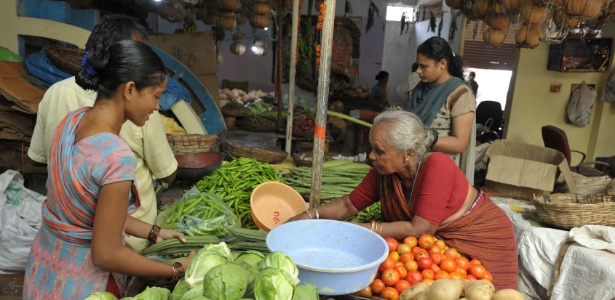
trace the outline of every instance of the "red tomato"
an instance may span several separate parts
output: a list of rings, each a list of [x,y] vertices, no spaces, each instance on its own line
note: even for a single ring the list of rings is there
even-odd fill
[[[408,271],[405,269],[404,264],[399,263],[394,269],[395,270],[399,273],[400,277],[400,279],[405,279],[407,275]]]
[[[418,251],[417,255],[416,253],[415,255],[415,259],[417,260],[424,257],[428,258],[430,257],[428,252],[425,250],[421,250],[423,251]]]
[[[378,278],[376,278],[370,285],[371,290],[373,294],[380,294],[385,287],[385,286],[382,280]]]
[[[395,285],[400,279],[400,274],[394,269],[387,269],[382,272],[381,279],[386,287],[391,287]]]
[[[449,272],[447,273],[454,272],[457,268],[455,261],[452,259],[447,257],[442,260],[440,264],[440,268],[444,271]]]
[[[440,253],[432,253],[430,256],[434,264],[439,265],[444,256]]]
[[[393,287],[385,287],[382,292],[381,291],[380,297],[385,298],[383,299],[397,300],[399,299],[399,292]]]
[[[431,268],[430,268],[434,273],[434,274],[438,272],[439,271],[441,271],[441,269],[438,265],[434,264],[433,263]]]
[[[431,269],[426,269],[421,272],[421,273],[423,277],[423,282],[426,279],[434,279],[435,274],[434,273]]]
[[[407,236],[403,241],[403,243],[411,246],[411,248],[417,246],[417,244],[418,242],[416,237],[412,236]]]
[[[397,252],[401,255],[404,255],[402,254],[410,252],[411,255],[411,248],[413,248],[409,245],[405,244],[401,243],[403,244],[399,244],[397,248]]]
[[[423,258],[419,258],[417,262],[419,269],[423,270],[428,269],[430,269],[433,263],[432,259],[427,257],[421,257]]]
[[[363,296],[373,296],[373,294],[370,286],[368,286],[363,289],[359,291],[359,294]]]
[[[394,251],[389,253],[388,257],[394,259],[396,261],[398,261],[400,256],[398,252],[396,251]]]
[[[396,239],[388,237],[384,239],[387,243],[389,248],[389,253],[397,250],[399,243]]]
[[[436,253],[442,253],[442,250],[436,245],[432,246],[432,247],[428,249],[429,254]]]
[[[406,263],[407,261],[414,260],[414,256],[411,252],[407,252],[400,255],[399,261],[403,263]]]
[[[392,258],[389,257],[385,259],[383,263],[381,263],[379,267],[379,271],[382,272],[386,269],[391,269],[395,267],[396,261]]]
[[[468,270],[470,266],[470,262],[469,261],[466,257],[462,256],[454,258],[454,259],[458,267],[462,268],[467,271]]]
[[[408,271],[414,271],[418,269],[418,265],[416,261],[412,260],[408,260],[404,265],[405,269]]]
[[[395,289],[401,294],[403,291],[411,286],[411,283],[406,280],[399,280],[397,284],[395,285]]]
[[[421,248],[425,249],[429,249],[435,245],[435,237],[429,234],[422,234],[418,239],[418,244]]]
[[[421,272],[417,271],[410,271],[406,277],[406,280],[412,284],[413,285],[423,280],[423,276],[422,276]]]
[[[468,271],[470,274],[474,276],[478,279],[483,279],[485,276],[487,271],[485,267],[483,265],[479,264],[475,264],[471,266]]]

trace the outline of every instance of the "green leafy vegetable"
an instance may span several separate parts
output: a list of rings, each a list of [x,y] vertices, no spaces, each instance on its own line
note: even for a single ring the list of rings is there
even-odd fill
[[[170,300],[180,300],[183,296],[183,295],[189,291],[189,289],[185,281],[185,279],[182,279],[177,282],[170,296]]]
[[[147,287],[144,291],[137,295],[131,298],[134,300],[168,300],[171,292],[168,289],[160,287]]]
[[[265,255],[260,252],[252,250],[248,250],[246,251],[240,252],[236,258],[235,257],[234,263],[237,264],[244,263],[253,266],[257,266],[264,257]]]
[[[97,292],[88,296],[85,300],[117,300],[119,299],[112,294],[113,293],[105,292]]]
[[[203,294],[203,285],[199,285],[185,293],[180,300],[209,300]]]
[[[185,278],[186,283],[189,289],[193,289],[198,286],[203,284],[204,276],[215,266],[232,262],[232,257],[231,252],[224,241],[220,243],[207,245],[196,253],[189,265],[186,271]]]
[[[205,276],[203,282],[203,295],[213,300],[237,300],[242,298],[246,292],[249,282],[249,272],[240,266],[233,264],[224,264],[213,267]]]
[[[279,251],[275,251],[266,255],[259,264],[259,266],[262,270],[269,267],[278,269],[284,271],[292,277],[295,285],[299,284],[298,274],[298,270],[295,264],[290,257],[286,256],[283,252]]]
[[[296,284],[292,277],[287,272],[274,268],[266,268],[261,271],[256,279],[254,287],[255,300],[291,300],[293,296]]]
[[[308,284],[304,285],[300,285],[295,288],[295,291],[292,299],[295,300],[319,300],[320,298],[318,292],[318,288],[315,286],[311,284]]]

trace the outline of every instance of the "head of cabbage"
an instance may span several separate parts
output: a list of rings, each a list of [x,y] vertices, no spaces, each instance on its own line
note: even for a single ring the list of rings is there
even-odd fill
[[[260,271],[260,272],[255,281],[254,286],[254,291],[255,299],[260,300],[291,300],[293,296],[296,284],[293,278],[285,271],[276,268],[268,267]]]
[[[188,288],[191,289],[203,284],[204,275],[215,266],[232,262],[232,258],[231,251],[224,242],[217,244],[211,244],[207,245],[202,249],[198,251],[191,261],[185,273],[185,281]]]
[[[259,263],[259,268],[263,269],[268,267],[275,268],[282,270],[288,273],[293,279],[295,286],[299,283],[298,275],[299,273],[295,263],[293,262],[291,258],[287,256],[281,251],[276,251],[266,255]]]
[[[234,260],[234,263],[239,265],[243,263],[254,266],[257,266],[260,261],[262,260],[265,255],[258,251],[251,250],[247,250],[237,254]]]
[[[118,299],[114,294],[107,292],[96,292],[94,293],[89,295],[85,300],[118,300]]]
[[[213,299],[225,300],[229,299],[241,299],[246,292],[249,282],[249,272],[240,266],[235,264],[224,264],[213,267],[205,276],[203,282],[203,296]]]
[[[147,287],[144,291],[137,295],[133,297],[132,296],[132,300],[165,300],[169,299],[171,293],[168,289],[160,287]]]

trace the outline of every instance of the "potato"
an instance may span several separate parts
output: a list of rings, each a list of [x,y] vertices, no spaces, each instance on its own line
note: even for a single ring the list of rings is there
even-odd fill
[[[514,289],[503,289],[501,290],[496,292],[493,296],[491,300],[524,300],[524,296],[521,293]]]
[[[463,289],[465,296],[468,300],[490,300],[495,293],[495,289],[492,283],[486,280],[476,280],[468,282],[464,285]]]
[[[434,282],[430,288],[428,295],[428,299],[433,300],[456,300],[460,297],[463,287],[461,280],[439,279]]]
[[[425,300],[432,299],[428,297],[428,292],[426,291],[422,291],[415,295],[411,300]]]
[[[411,300],[417,294],[424,291],[428,291],[430,287],[429,283],[423,282],[419,282],[404,290],[400,295],[399,299],[402,300]]]

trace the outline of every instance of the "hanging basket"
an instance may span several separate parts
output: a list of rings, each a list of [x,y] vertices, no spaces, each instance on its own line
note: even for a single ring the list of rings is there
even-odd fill
[[[615,226],[615,196],[601,194],[587,195],[583,195],[564,193],[558,193],[556,194],[535,196],[532,201],[539,215],[540,220],[547,224],[560,228],[568,230],[576,227],[580,227],[586,225],[598,225]]]
[[[54,46],[46,47],[46,54],[53,64],[61,70],[74,76],[78,73],[81,68],[81,63],[83,59],[85,51],[82,49],[74,49]]]
[[[172,135],[167,135],[167,139],[172,150],[175,156],[186,154],[196,153],[203,152],[207,152],[211,151],[214,145],[217,140],[218,136],[214,135],[187,134],[183,135],[177,134],[170,134]]]

